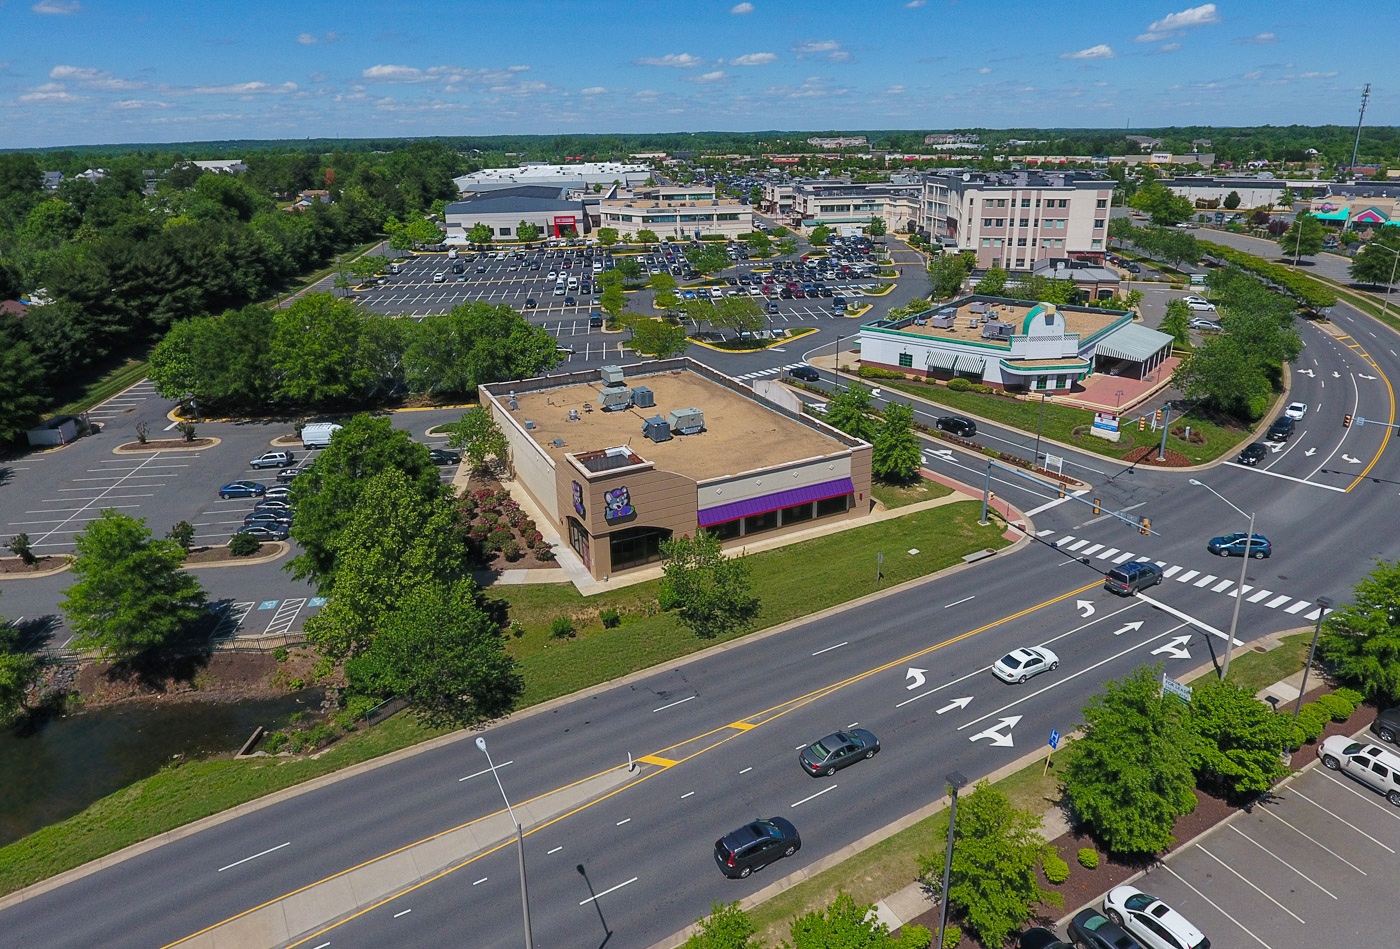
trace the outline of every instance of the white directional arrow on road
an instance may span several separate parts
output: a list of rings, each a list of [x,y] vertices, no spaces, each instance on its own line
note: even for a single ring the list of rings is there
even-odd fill
[[[1332,374],[1335,378],[1340,378],[1340,373],[1334,370]]]
[[[1191,658],[1186,645],[1191,639],[1191,635],[1182,635],[1174,638],[1167,643],[1152,651],[1152,655],[1165,654],[1175,658]]]
[[[953,456],[953,451],[950,449],[940,449],[927,452],[926,454],[934,456],[944,460],[952,460]]]
[[[1315,374],[1313,369],[1300,369],[1295,371],[1299,374],[1305,374],[1312,378]]]
[[[905,687],[911,691],[921,688],[925,682],[925,674],[928,670],[910,667],[906,675],[906,680],[913,680]]]
[[[1134,621],[1126,624],[1114,632],[1115,636],[1121,635],[1126,632],[1139,630],[1145,621]]]
[[[1317,449],[1314,448],[1308,448],[1304,453],[1304,457],[1310,457],[1314,455]]]
[[[1373,381],[1378,377],[1364,374],[1356,374],[1357,378],[1369,380]]]
[[[972,697],[968,696],[951,700],[948,705],[937,710],[937,714],[943,714],[956,708],[960,709],[965,708],[972,701]]]
[[[1278,453],[1282,451],[1286,448],[1286,444],[1282,442],[1265,442],[1271,453]]]
[[[1010,732],[1023,717],[1018,715],[1000,719],[996,725],[982,732],[972,735],[969,740],[974,742],[984,738],[990,738],[992,746],[999,746],[1012,747],[1014,743]],[[1002,729],[1006,729],[1003,735]]]
[[[1353,457],[1343,453],[1342,460],[1350,464],[1361,464],[1361,459]]]
[[[1076,608],[1082,611],[1082,617],[1086,618],[1095,614],[1095,607],[1092,602],[1085,600],[1078,600],[1076,603]]]

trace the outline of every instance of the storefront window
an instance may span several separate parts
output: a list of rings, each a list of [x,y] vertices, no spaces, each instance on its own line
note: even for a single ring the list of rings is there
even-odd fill
[[[712,526],[706,529],[717,536],[722,541],[738,538],[741,534],[741,521],[737,519],[731,521],[723,522]]]
[[[615,571],[661,560],[660,543],[670,538],[672,532],[667,529],[651,527],[633,527],[608,535],[612,567]]]
[[[816,517],[822,517],[845,513],[848,509],[853,498],[850,494],[837,497],[816,501]]]
[[[766,513],[744,518],[744,535],[750,535],[760,532],[775,529],[778,525],[778,512],[774,510]]]
[[[814,518],[813,506],[810,502],[789,507],[781,509],[781,521],[783,525],[789,525]]]
[[[590,537],[587,532],[577,520],[569,517],[568,521],[570,545],[580,557],[586,568],[591,569]]]

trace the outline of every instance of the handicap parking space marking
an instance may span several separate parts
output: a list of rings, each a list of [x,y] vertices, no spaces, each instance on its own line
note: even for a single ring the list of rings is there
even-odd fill
[[[307,598],[290,598],[285,600],[269,622],[263,634],[273,634],[289,632],[296,618],[307,601]]]
[[[222,604],[217,611],[220,615],[219,621],[211,632],[211,638],[218,639],[236,635],[239,629],[254,605],[253,601],[243,601],[230,604]]]
[[[318,608],[324,606],[327,601],[327,598],[323,596],[316,596],[309,599],[306,604],[308,608]]]
[[[256,608],[260,611],[272,610],[276,609],[281,601],[276,599],[272,600],[261,601]]]

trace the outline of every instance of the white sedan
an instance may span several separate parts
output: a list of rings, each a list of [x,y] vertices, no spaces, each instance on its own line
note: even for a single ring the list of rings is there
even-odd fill
[[[1194,311],[1214,312],[1216,309],[1214,305],[1208,301],[1203,300],[1199,298],[1191,298],[1187,297],[1185,301],[1188,308]]]
[[[1025,647],[1015,649],[994,663],[992,669],[995,676],[1009,683],[1023,683],[1037,674],[1057,668],[1059,663],[1057,655],[1050,650],[1043,647]]]
[[[1304,402],[1293,402],[1288,405],[1284,413],[1289,419],[1300,420],[1307,414],[1308,407]]]

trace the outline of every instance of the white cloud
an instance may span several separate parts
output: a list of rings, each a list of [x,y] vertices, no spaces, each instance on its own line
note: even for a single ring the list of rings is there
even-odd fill
[[[738,15],[745,15],[753,12],[754,8],[753,4],[748,2],[742,2],[731,8],[731,14]]]
[[[104,71],[89,67],[81,67],[61,64],[52,68],[49,75],[51,79],[78,82],[91,89],[117,91],[144,88],[146,83],[117,78]]]
[[[112,103],[111,109],[122,110],[165,109],[173,107],[173,103],[151,100],[145,100],[130,99],[126,100],[122,100]]]
[[[1175,34],[1170,32],[1164,33],[1147,32],[1138,35],[1134,38],[1134,42],[1143,43],[1155,42],[1169,38]]]
[[[661,57],[651,57],[639,59],[637,64],[650,66],[680,68],[694,68],[703,64],[703,60],[688,53],[680,54],[667,54]]]
[[[424,78],[421,70],[413,67],[397,65],[377,65],[364,69],[361,76],[368,80],[396,82],[419,82]]]
[[[601,86],[592,86],[580,90],[580,95],[591,96],[600,95],[606,93],[607,89]]]
[[[883,95],[903,95],[906,91],[906,87],[903,85],[897,84],[889,87],[884,91]]]
[[[821,56],[833,62],[843,62],[851,60],[850,53],[843,48],[841,43],[834,40],[827,40],[823,41],[810,41],[793,46],[793,51],[801,58],[817,56]]]
[[[1170,32],[1218,23],[1219,18],[1215,4],[1209,3],[1171,14],[1149,25],[1148,33]]]
[[[66,91],[62,83],[45,83],[18,97],[18,101],[27,103],[34,102],[74,102],[85,101],[84,97],[76,96]]]
[[[31,7],[32,12],[44,15],[72,15],[80,11],[82,5],[76,0],[41,0]]]
[[[926,5],[927,0],[910,0],[905,5],[906,8],[911,9],[916,9],[925,5]]]
[[[1159,52],[1172,52],[1180,50],[1182,48],[1180,43],[1171,43],[1165,44],[1159,48]]]
[[[993,70],[989,67],[984,66],[978,69],[978,74],[985,75],[991,73]]]
[[[79,81],[94,80],[102,77],[106,74],[99,70],[89,67],[80,67],[68,65],[57,65],[50,70],[50,78],[57,80],[75,80]]]
[[[696,77],[694,81],[702,83],[711,83],[720,81],[726,78],[726,74],[722,69],[702,74]]]
[[[1264,32],[1248,38],[1243,39],[1241,42],[1260,45],[1271,44],[1277,41],[1276,34],[1269,32]]]
[[[332,31],[320,36],[310,33],[302,33],[297,36],[297,42],[302,45],[313,45],[325,43],[333,43],[337,41],[341,38],[336,32]]]
[[[1103,44],[1098,45],[1074,52],[1061,54],[1061,59],[1081,60],[1114,58],[1114,54],[1110,46]]]
[[[513,65],[508,67],[507,66],[507,71],[512,73],[529,71],[532,67],[528,65]]]
[[[769,52],[743,54],[728,61],[731,65],[742,66],[759,66],[769,64],[776,61],[778,58],[776,54]]]
[[[297,88],[296,83],[288,82],[275,86],[261,81],[246,82],[213,86],[203,86],[195,87],[192,91],[198,94],[219,95],[247,95],[269,93],[282,93],[295,92]]]
[[[1260,70],[1253,70],[1242,75],[1242,78],[1248,80],[1257,80],[1263,78],[1263,72]]]

